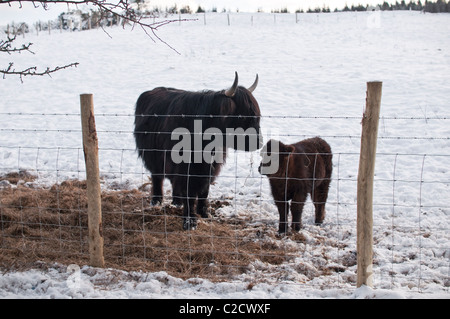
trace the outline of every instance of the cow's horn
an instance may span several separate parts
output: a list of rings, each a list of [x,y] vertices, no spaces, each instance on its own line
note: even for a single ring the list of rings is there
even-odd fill
[[[238,84],[238,74],[239,73],[235,72],[235,79],[233,84],[231,88],[225,91],[225,95],[229,97],[233,97],[237,88]]]
[[[258,79],[258,75],[257,73],[255,81],[248,89],[248,91],[253,92],[256,88],[257,87],[259,78]]]

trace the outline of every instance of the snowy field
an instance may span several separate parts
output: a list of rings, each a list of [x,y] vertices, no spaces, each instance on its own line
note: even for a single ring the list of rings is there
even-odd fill
[[[0,174],[26,169],[39,177],[36,183],[50,185],[68,178],[85,179],[79,113],[79,94],[93,93],[100,152],[100,167],[104,188],[133,189],[148,181],[146,173],[137,157],[132,134],[134,105],[140,93],[158,86],[168,86],[189,90],[221,90],[231,86],[236,70],[239,74],[240,85],[249,87],[258,73],[259,84],[254,94],[260,105],[262,116],[261,125],[265,139],[274,138],[290,143],[309,137],[320,136],[329,142],[333,151],[333,178],[328,199],[325,223],[320,227],[314,225],[312,205],[308,201],[303,216],[305,242],[298,243],[288,237],[277,240],[284,245],[297,245],[302,254],[293,260],[275,267],[261,262],[250,265],[250,271],[218,284],[199,278],[182,280],[161,272],[153,273],[95,269],[81,265],[71,273],[66,266],[57,265],[48,271],[34,269],[23,272],[8,272],[0,276],[0,297],[115,298],[449,298],[450,274],[450,110],[450,15],[409,12],[364,12],[358,13],[301,14],[297,24],[293,14],[231,14],[229,26],[226,14],[207,14],[205,24],[203,15],[184,16],[198,20],[170,24],[161,28],[158,35],[178,52],[159,42],[154,43],[140,28],[113,28],[76,32],[28,34],[17,41],[32,42],[34,55],[27,53],[0,56],[0,67],[6,67],[12,60],[16,69],[37,66],[41,69],[77,62],[80,66],[55,73],[51,77],[18,78],[11,75],[1,80],[0,123]],[[374,206],[374,289],[355,288],[356,216],[356,187],[362,114],[365,103],[366,81],[383,81],[383,91],[376,167]],[[231,151],[220,177],[212,187],[210,197],[214,199],[230,198],[233,203],[217,212],[221,217],[244,220],[256,227],[263,224],[276,231],[278,214],[272,201],[268,181],[258,173],[259,155]],[[331,269],[338,269],[327,274],[313,275],[324,263]],[[1,26],[11,21],[0,21]]]

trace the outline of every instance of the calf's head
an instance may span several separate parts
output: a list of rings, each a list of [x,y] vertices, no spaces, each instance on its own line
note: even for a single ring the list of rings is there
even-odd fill
[[[292,145],[286,145],[279,141],[271,139],[266,144],[262,149],[260,155],[261,153],[262,160],[258,170],[261,174],[270,177],[285,177],[287,169],[289,155],[296,150]]]

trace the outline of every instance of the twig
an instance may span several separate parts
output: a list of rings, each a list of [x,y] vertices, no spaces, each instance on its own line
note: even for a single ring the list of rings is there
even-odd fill
[[[120,0],[115,3],[108,2],[107,0],[62,0],[60,1],[54,0],[3,0],[1,3],[8,3],[19,2],[21,6],[23,2],[32,2],[36,7],[36,3],[41,3],[44,10],[48,10],[48,3],[57,4],[63,3],[70,5],[90,4],[97,7],[101,14],[101,20],[108,16],[102,13],[108,13],[130,22],[135,25],[139,25],[152,40],[154,40],[152,35],[159,41],[166,45],[177,53],[180,53],[155,33],[160,27],[171,23],[183,21],[194,21],[198,19],[172,19],[151,23],[146,23],[142,21],[142,16],[137,13],[131,6],[130,0]],[[145,29],[148,29],[152,32],[149,32]]]
[[[30,50],[30,48],[33,43],[23,44],[21,48],[12,47],[12,43],[16,40],[16,36],[15,35],[12,39],[8,36],[7,40],[0,40],[0,52],[5,52],[9,54],[11,54],[13,52],[18,52],[27,51],[33,54],[35,54],[34,52]]]
[[[51,74],[60,70],[62,70],[71,67],[76,67],[80,64],[78,62],[72,63],[62,66],[58,66],[52,69],[51,70],[48,66],[45,71],[39,72],[36,67],[30,67],[21,71],[16,71],[13,67],[14,63],[10,62],[8,68],[4,69],[5,70],[0,70],[0,73],[2,73],[4,78],[8,75],[19,75],[20,77],[21,82],[23,83],[23,77],[28,76],[42,76],[47,75],[51,77]]]
[[[197,19],[173,19],[150,23],[144,23],[142,15],[138,14],[131,6],[129,0],[120,0],[115,3],[108,2],[108,0],[45,0],[2,0],[0,4],[7,4],[11,6],[11,3],[18,2],[21,8],[23,2],[31,2],[37,9],[39,2],[44,10],[48,10],[48,4],[60,4],[64,3],[70,5],[90,4],[99,8],[100,17],[100,21],[106,19],[111,15],[118,17],[132,24],[134,29],[135,25],[139,25],[149,38],[154,42],[158,41],[164,44],[178,54],[180,54],[175,48],[161,38],[157,33],[159,28],[168,24],[181,21],[192,21]],[[47,68],[44,72],[39,72],[36,67],[30,67],[21,71],[16,71],[13,67],[14,63],[10,62],[8,67],[0,71],[4,79],[8,75],[19,75],[22,83],[25,76],[40,76],[47,75],[51,76],[51,73],[74,66],[76,67],[79,63],[77,62],[62,66],[58,66],[53,69]],[[34,54],[30,49],[32,43],[24,44],[18,48],[12,46],[12,42],[16,39],[16,35],[11,39],[8,35],[8,40],[0,40],[0,53],[5,52],[9,54],[13,52],[20,53],[24,50]],[[101,24],[99,23],[105,33],[111,37]]]

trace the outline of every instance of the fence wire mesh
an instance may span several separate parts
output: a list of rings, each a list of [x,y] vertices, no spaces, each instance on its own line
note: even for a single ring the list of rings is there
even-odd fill
[[[298,284],[340,287],[356,283],[356,190],[359,155],[360,116],[299,116],[283,115],[261,116],[261,126],[273,128],[263,133],[265,141],[273,137],[289,144],[313,136],[307,133],[322,130],[321,137],[328,141],[333,151],[333,171],[324,224],[318,227],[314,222],[314,207],[309,198],[305,205],[301,232],[278,236],[278,215],[267,178],[257,172],[261,158],[258,152],[249,153],[230,150],[221,174],[210,188],[208,218],[200,219],[196,231],[181,230],[182,208],[172,205],[171,184],[166,180],[164,184],[165,199],[161,205],[150,205],[152,187],[149,173],[138,158],[133,139],[133,114],[96,114],[99,143],[100,173],[102,180],[102,208],[106,266],[132,270],[163,271],[184,278],[200,276],[217,280],[230,280],[238,278],[249,283],[283,281]],[[79,114],[57,113],[1,113],[2,121],[0,145],[0,243],[3,267],[11,267],[15,264],[28,264],[38,261],[84,264],[88,261],[85,171]],[[444,132],[433,133],[434,122],[449,121],[447,117],[405,117],[388,116],[380,118],[379,138],[374,189],[374,262],[375,286],[390,288],[407,285],[411,289],[424,289],[430,284],[436,284],[448,291],[450,270],[449,206],[450,190],[450,173],[447,166],[450,155],[447,151],[449,136]],[[412,130],[418,124],[426,126],[427,130]],[[337,123],[340,128],[338,134],[334,132]],[[404,126],[405,130],[393,129],[397,126]],[[421,152],[426,147],[430,152]]]

